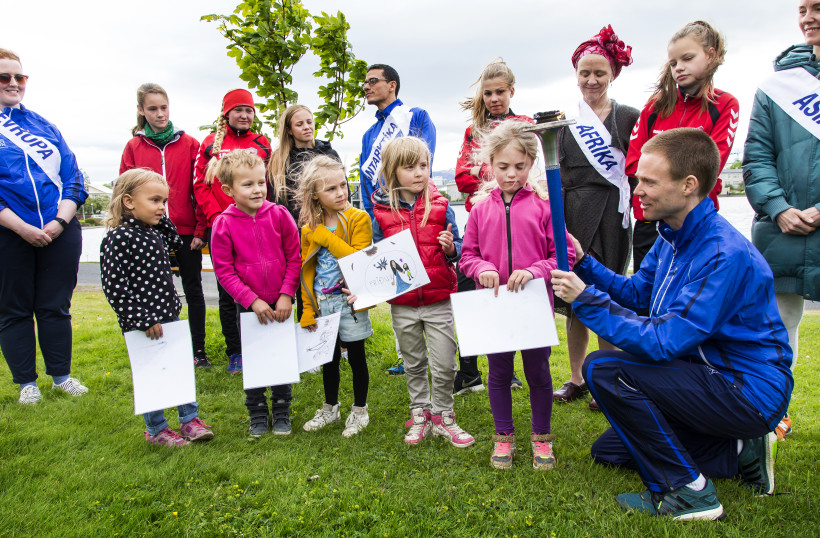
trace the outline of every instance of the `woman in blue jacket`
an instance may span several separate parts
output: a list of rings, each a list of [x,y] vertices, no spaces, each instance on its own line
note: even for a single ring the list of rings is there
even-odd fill
[[[800,0],[798,21],[806,44],[792,46],[779,55],[774,64],[775,73],[761,85],[756,94],[744,154],[743,170],[747,196],[756,214],[752,228],[752,241],[768,262],[774,274],[776,299],[780,315],[786,327],[793,352],[793,369],[798,357],[798,329],[803,314],[804,300],[817,301],[820,297],[820,200],[820,100],[820,67],[817,62],[820,55],[820,5],[813,0]],[[791,433],[791,419],[786,415],[777,428],[778,439]]]
[[[34,317],[37,319],[37,334],[47,373],[54,379],[51,387],[76,396],[89,390],[70,375],[72,344],[72,331],[69,310],[72,293],[76,281],[82,241],[81,228],[75,216],[77,208],[84,203],[88,195],[74,155],[55,126],[22,105],[28,76],[24,75],[19,57],[11,51],[0,49],[0,214],[0,346],[16,383],[21,387],[20,404],[36,404],[42,397],[36,382]]]

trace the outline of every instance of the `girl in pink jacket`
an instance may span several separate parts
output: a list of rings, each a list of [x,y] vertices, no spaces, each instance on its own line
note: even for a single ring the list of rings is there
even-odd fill
[[[491,164],[496,183],[487,183],[474,195],[471,216],[466,227],[460,264],[463,273],[485,288],[496,288],[505,283],[508,290],[515,291],[534,278],[544,278],[549,288],[551,279],[551,270],[557,267],[550,212],[545,189],[529,176],[537,153],[538,142],[536,136],[523,130],[528,125],[519,121],[505,121],[490,133],[482,145],[482,161]],[[531,443],[534,469],[539,470],[551,469],[555,464],[550,429],[552,402],[552,381],[549,368],[550,347],[521,350],[525,375],[530,388],[532,423]],[[489,373],[488,380],[489,398],[495,426],[494,445],[491,466],[501,469],[510,468],[516,451],[510,383],[513,372],[515,352],[488,354]],[[569,257],[570,265],[574,260],[574,252],[570,246]]]
[[[301,261],[299,237],[295,223],[285,207],[266,201],[267,183],[264,163],[253,150],[235,150],[212,164],[209,174],[214,173],[219,178],[223,192],[235,201],[217,217],[212,227],[211,254],[217,279],[236,303],[238,325],[239,313],[253,311],[263,325],[271,321],[285,322],[291,318],[293,298],[298,288]],[[275,434],[286,435],[291,433],[290,416],[290,402],[292,398],[290,385],[272,386],[272,420],[269,419],[265,387],[245,390],[250,422],[249,434],[255,438],[272,430]]]

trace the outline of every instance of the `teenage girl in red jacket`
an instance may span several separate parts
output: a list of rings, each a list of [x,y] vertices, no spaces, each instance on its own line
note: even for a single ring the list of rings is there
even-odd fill
[[[721,170],[725,165],[733,144],[738,124],[739,106],[735,97],[714,87],[713,76],[723,62],[726,51],[724,37],[706,22],[696,21],[688,24],[672,36],[668,46],[668,62],[662,69],[654,94],[644,108],[633,130],[626,159],[626,174],[631,177],[635,175],[643,144],[657,133],[679,127],[698,128],[710,135],[717,145],[721,156]],[[633,271],[637,272],[643,259],[657,239],[657,223],[645,220],[638,196],[633,196],[633,210],[636,222],[633,233]],[[717,196],[721,191],[723,182],[719,179],[709,196],[718,208]]]
[[[211,159],[218,159],[236,149],[253,149],[266,164],[271,154],[271,147],[267,137],[250,131],[255,115],[255,107],[252,96],[246,89],[230,90],[223,98],[222,109],[217,125],[216,132],[207,136],[200,146],[196,161],[194,187],[197,203],[201,206],[207,220],[208,227],[212,226],[214,220],[234,201],[223,192],[218,178],[208,178],[206,172]],[[242,372],[241,359],[241,342],[236,323],[236,310],[234,300],[218,282],[220,320],[226,344],[226,353],[229,359],[227,372],[235,374]]]
[[[199,146],[198,140],[176,128],[171,123],[168,95],[159,84],[145,83],[137,89],[137,124],[132,130],[133,137],[125,146],[120,165],[120,174],[135,168],[147,168],[163,176],[169,187],[167,213],[183,241],[183,246],[175,252],[188,308],[188,316],[196,367],[205,368],[212,366],[205,352],[205,304],[201,278],[202,260],[201,249],[205,246],[207,234],[205,218],[194,199],[193,184],[194,164]]]

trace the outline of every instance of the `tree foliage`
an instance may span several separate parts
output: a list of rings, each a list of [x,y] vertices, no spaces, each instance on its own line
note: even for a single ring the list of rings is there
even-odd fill
[[[218,30],[228,41],[228,56],[234,58],[241,71],[240,77],[257,95],[266,99],[265,103],[258,104],[258,109],[270,126],[276,131],[278,118],[286,107],[297,102],[298,94],[292,88],[294,68],[309,50],[320,59],[320,69],[314,73],[315,77],[328,80],[326,84],[320,85],[317,92],[323,102],[315,112],[316,128],[325,130],[329,139],[342,135],[339,126],[353,117],[364,108],[361,86],[366,74],[366,63],[356,58],[347,37],[349,25],[341,11],[334,15],[323,13],[314,16],[297,0],[247,0],[239,3],[231,15],[209,14],[200,18],[205,21],[219,21]]]

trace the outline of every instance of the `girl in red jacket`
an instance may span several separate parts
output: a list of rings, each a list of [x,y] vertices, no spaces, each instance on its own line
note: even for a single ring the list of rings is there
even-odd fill
[[[545,189],[529,176],[538,150],[537,135],[523,131],[527,124],[511,121],[502,124],[486,137],[482,154],[485,161],[492,166],[496,184],[486,184],[474,198],[475,204],[466,228],[464,246],[460,263],[465,274],[482,287],[497,289],[501,285],[514,292],[534,278],[544,278],[550,290],[551,271],[557,267],[550,208]],[[537,470],[551,469],[555,463],[551,436],[552,382],[549,365],[550,347],[521,350],[524,370],[530,389],[533,467]],[[515,351],[487,355],[489,367],[488,388],[491,408],[495,425],[494,446],[490,462],[493,467],[503,469],[511,468],[516,449],[510,383],[513,371]],[[574,251],[570,246],[568,254],[570,267],[574,261]]]
[[[493,180],[491,167],[479,159],[480,146],[479,141],[481,135],[493,129],[503,121],[510,119],[534,123],[529,116],[515,115],[510,108],[510,101],[514,94],[515,75],[503,60],[499,57],[485,67],[476,83],[476,93],[474,97],[462,103],[462,109],[471,113],[471,125],[467,127],[457,162],[455,180],[459,190],[467,196],[465,207],[468,213],[473,207],[472,195],[476,193],[484,182]],[[483,386],[480,372],[477,365],[477,357],[459,357],[460,367],[454,383],[454,393],[463,394],[482,390]],[[476,289],[473,280],[466,277],[458,270],[458,292]],[[511,384],[512,388],[520,389],[523,385],[514,373]]]
[[[208,135],[200,146],[195,165],[194,190],[197,202],[204,212],[208,227],[212,226],[215,220],[234,200],[224,193],[219,180],[206,174],[209,164],[236,149],[253,149],[266,164],[271,154],[270,144],[266,136],[250,132],[255,115],[255,107],[251,93],[243,89],[230,90],[223,98],[222,111],[218,120],[216,132]],[[222,330],[226,345],[226,354],[229,358],[227,372],[234,374],[242,372],[240,335],[236,328],[234,301],[218,281],[219,311]]]
[[[295,223],[285,207],[267,201],[267,182],[264,163],[253,151],[241,150],[229,154],[209,166],[209,176],[214,172],[220,179],[222,191],[234,201],[214,222],[211,240],[213,262],[217,278],[235,301],[233,319],[235,330],[239,331],[239,313],[253,311],[262,325],[273,321],[291,323],[292,301],[298,287],[300,264],[298,232]],[[250,419],[249,434],[254,437],[270,432],[266,387],[246,389],[246,405]],[[290,413],[291,391],[290,384],[272,386],[272,427],[275,434],[286,435],[291,433]]]
[[[202,266],[202,248],[206,245],[207,228],[203,213],[198,208],[194,198],[193,185],[194,166],[199,146],[198,141],[180,129],[176,129],[171,122],[168,95],[159,84],[145,83],[137,89],[137,124],[132,130],[133,137],[125,146],[120,165],[120,174],[135,168],[147,168],[163,176],[170,188],[167,213],[176,228],[183,243],[181,248],[175,251],[188,310],[189,322],[196,368],[210,368],[211,364],[205,352],[205,318],[206,310],[201,276]]]
[[[658,132],[680,127],[698,128],[710,135],[717,145],[721,156],[721,170],[725,165],[734,141],[739,119],[739,105],[735,97],[714,87],[713,79],[715,73],[724,60],[726,52],[724,37],[707,22],[696,21],[686,25],[672,36],[668,46],[668,62],[663,67],[653,95],[643,110],[632,132],[626,160],[626,174],[632,178],[635,174],[643,145]],[[657,239],[657,222],[645,220],[638,196],[633,196],[632,204],[636,222],[633,233],[633,271],[637,273],[643,259]],[[719,178],[709,197],[719,207],[717,196],[722,191],[722,183]]]
[[[373,194],[374,242],[410,229],[430,282],[422,287],[390,300],[393,329],[404,358],[411,413],[410,428],[403,441],[412,445],[420,443],[430,433],[444,437],[455,447],[467,447],[474,444],[474,438],[455,424],[453,385],[456,369],[455,355],[456,351],[455,334],[450,295],[456,292],[457,284],[454,263],[460,255],[461,242],[453,213],[447,201],[429,181],[430,154],[425,141],[414,137],[401,137],[384,146],[382,156],[382,187]],[[432,376],[432,399],[427,370],[429,365]]]

